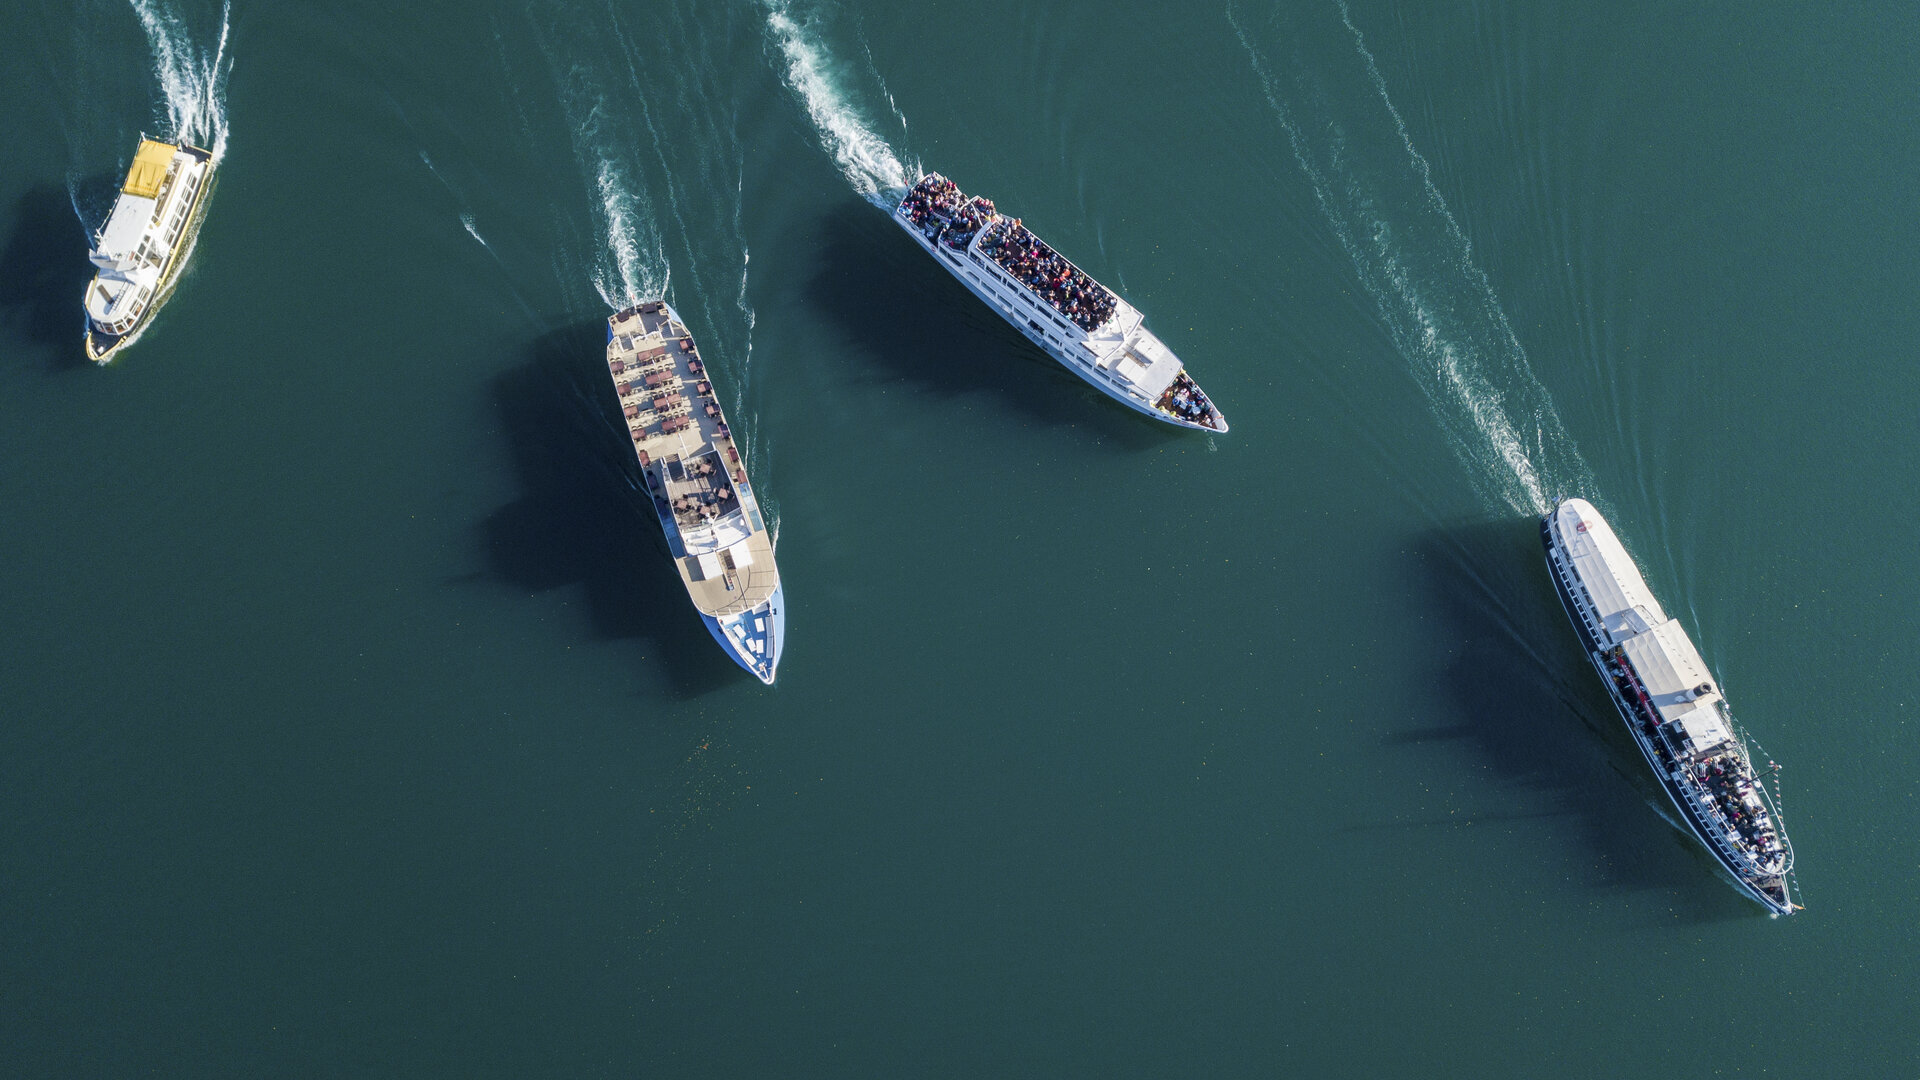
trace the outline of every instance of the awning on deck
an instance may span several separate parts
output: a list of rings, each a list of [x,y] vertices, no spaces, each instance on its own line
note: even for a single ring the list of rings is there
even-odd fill
[[[157,197],[168,168],[177,150],[174,146],[153,140],[143,139],[135,155],[126,181],[122,189],[124,193],[151,199]]]

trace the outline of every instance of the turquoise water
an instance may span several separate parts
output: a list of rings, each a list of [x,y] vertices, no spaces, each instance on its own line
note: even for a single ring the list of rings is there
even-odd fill
[[[1912,993],[1919,577],[1905,509],[1916,491],[1916,24],[1908,7],[1223,4],[701,2],[307,6],[94,0],[18,5],[0,17],[10,167],[0,174],[0,921],[0,1049],[10,1075],[1329,1076],[1912,1075],[1920,1062]],[[1567,628],[1541,564],[1533,515],[1563,493],[1595,500],[1697,641],[1780,779],[1807,912],[1769,921],[1674,827]],[[791,637],[773,690],[737,670],[701,631],[640,500],[600,358],[610,308],[663,290],[699,334],[777,530]],[[1234,425],[1214,439],[1136,418],[1048,361],[915,249],[870,197],[922,166],[989,196],[1144,311]],[[141,131],[221,143],[219,183],[187,276],[146,336],[104,371],[79,359],[85,248]]]

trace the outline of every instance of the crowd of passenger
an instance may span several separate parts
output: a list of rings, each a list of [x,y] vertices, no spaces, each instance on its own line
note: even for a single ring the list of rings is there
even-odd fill
[[[947,221],[965,197],[953,182],[930,172],[909,191],[901,206],[911,221],[931,238]]]
[[[1781,849],[1772,821],[1754,790],[1755,784],[1749,770],[1741,768],[1732,755],[1721,755],[1695,767],[1695,775],[1706,786],[1722,813],[1746,840],[1758,848],[1763,855],[1772,855]]]
[[[930,239],[940,239],[956,249],[964,249],[982,229],[988,230],[980,245],[982,250],[1082,329],[1090,332],[1109,320],[1117,305],[1115,297],[1016,221],[1001,220],[992,201],[984,198],[969,199],[953,182],[937,174],[927,174],[908,192],[901,204],[905,215]]]
[[[1213,428],[1215,411],[1206,396],[1189,376],[1183,370],[1171,384],[1158,403],[1159,407],[1187,421]]]
[[[981,240],[980,248],[1018,280],[1026,284],[1082,329],[1090,332],[1106,322],[1113,313],[1117,302],[1114,295],[1072,265],[1017,221],[1002,221]]]
[[[950,180],[929,173],[903,199],[903,207],[908,217],[929,240],[942,240],[955,250],[964,250],[981,228],[998,218],[992,200],[981,198],[968,199]]]
[[[998,219],[998,214],[991,200],[981,197],[976,197],[956,209],[942,239],[952,248],[963,251],[981,229]]]

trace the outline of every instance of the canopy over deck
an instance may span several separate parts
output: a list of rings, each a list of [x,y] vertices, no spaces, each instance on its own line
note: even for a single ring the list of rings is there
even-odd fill
[[[123,193],[150,199],[156,198],[178,147],[154,140],[143,139],[134,157],[127,179],[122,188]]]
[[[1732,741],[1732,735],[1718,705],[1723,701],[1700,654],[1678,621],[1669,620],[1620,643],[1663,721],[1679,724],[1697,751]]]

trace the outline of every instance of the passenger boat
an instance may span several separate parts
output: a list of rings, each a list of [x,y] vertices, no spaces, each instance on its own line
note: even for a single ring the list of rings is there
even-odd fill
[[[672,308],[662,301],[650,301],[626,309],[608,318],[607,361],[649,498],[689,597],[709,632],[731,658],[766,684],[773,682],[783,643],[785,608],[770,533],[749,482],[742,457],[690,332]]]
[[[200,148],[142,138],[111,214],[93,237],[90,260],[98,269],[86,292],[84,305],[88,322],[84,345],[89,359],[104,365],[120,349],[135,340],[161,305],[183,268],[197,233],[214,168],[213,154]]]
[[[1229,430],[1223,415],[1195,383],[1171,349],[1145,327],[1143,314],[1064,258],[1015,219],[1001,216],[990,199],[968,196],[942,175],[928,172],[908,190],[891,216],[944,268],[1050,356],[1112,398],[1155,419],[1183,427],[1218,432]]]
[[[1688,829],[1751,897],[1777,915],[1797,911],[1790,880],[1794,856],[1772,796],[1754,767],[1744,739],[1736,729],[1719,686],[1682,626],[1666,615],[1610,526],[1589,502],[1567,498],[1542,519],[1541,533],[1554,586],[1588,655],[1635,742]]]

